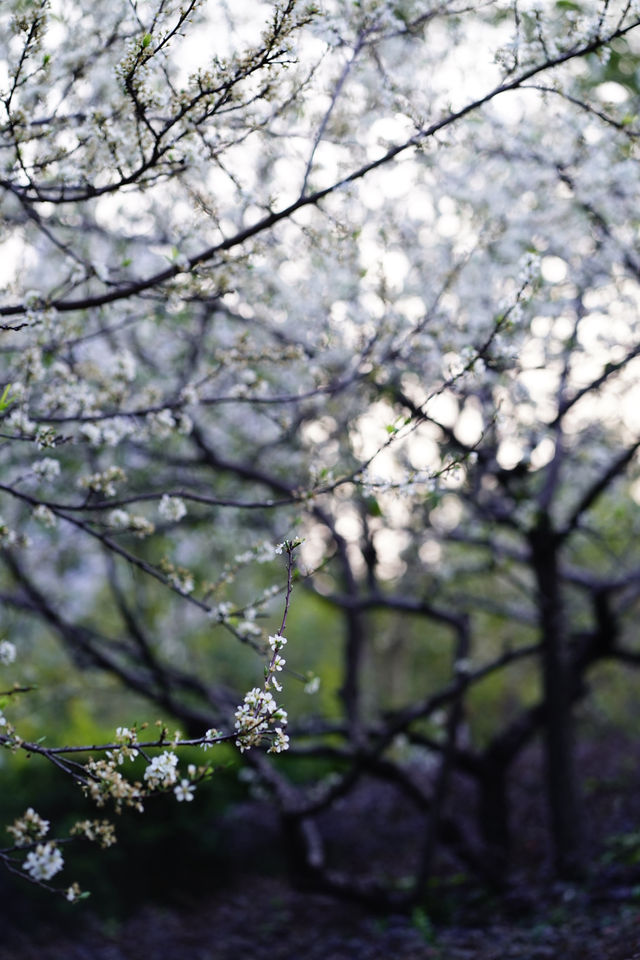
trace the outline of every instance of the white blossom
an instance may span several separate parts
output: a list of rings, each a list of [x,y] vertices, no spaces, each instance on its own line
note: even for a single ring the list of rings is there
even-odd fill
[[[139,538],[143,538],[152,535],[155,530],[154,524],[146,518],[140,515],[129,515],[129,529]]]
[[[177,773],[178,757],[172,752],[165,751],[153,758],[146,768],[144,774],[144,779],[149,782],[151,786],[160,786],[164,787],[169,786],[175,783],[177,779]]]
[[[259,744],[264,736],[277,727],[281,730],[286,726],[287,718],[286,711],[279,707],[269,691],[255,687],[246,693],[243,703],[235,710],[236,745],[243,752]]]
[[[201,745],[202,749],[206,751],[211,748],[214,744],[222,735],[220,731],[214,728],[211,728],[206,731],[204,735],[204,739]]]
[[[40,503],[33,511],[33,518],[47,528],[55,528],[57,524],[57,517],[50,508]]]
[[[9,665],[15,661],[16,657],[16,649],[15,644],[5,639],[0,640],[0,664],[5,665]]]
[[[287,750],[289,746],[289,736],[284,733],[281,727],[276,727],[274,739],[268,752],[273,753],[280,753]]]
[[[86,490],[95,493],[101,493],[107,497],[115,496],[116,490],[116,484],[120,483],[126,480],[126,475],[124,470],[118,466],[112,465],[104,471],[82,476],[77,481],[77,486],[82,490]]]
[[[59,872],[63,869],[64,861],[62,854],[55,844],[51,842],[38,845],[34,851],[30,851],[27,855],[24,862],[24,870],[32,876],[36,881],[48,881]]]
[[[174,794],[179,802],[185,801],[189,802],[192,801],[195,791],[195,785],[191,783],[188,779],[182,779],[179,784],[174,787]]]
[[[43,838],[48,833],[50,826],[50,822],[44,819],[30,806],[23,815],[15,820],[13,824],[6,829],[13,837],[14,842],[17,847],[21,847]]]
[[[111,527],[121,530],[129,528],[131,518],[129,514],[126,510],[119,508],[110,511],[108,515],[108,522]]]
[[[270,648],[274,651],[278,651],[287,644],[287,640],[284,636],[277,634],[279,635],[271,635],[268,637],[268,641]]]
[[[124,349],[117,354],[113,359],[114,376],[121,378],[129,383],[134,380],[136,373],[136,360],[130,350]]]
[[[158,508],[158,512],[163,519],[174,521],[179,521],[186,515],[187,510],[183,500],[178,497],[174,497],[164,494],[161,499]]]
[[[161,439],[165,439],[169,437],[178,425],[170,409],[164,409],[156,413],[149,413],[146,419],[150,434],[154,437]]]
[[[40,460],[33,463],[31,468],[33,472],[39,479],[43,480],[50,481],[58,477],[60,473],[60,462],[52,458],[45,457]]]

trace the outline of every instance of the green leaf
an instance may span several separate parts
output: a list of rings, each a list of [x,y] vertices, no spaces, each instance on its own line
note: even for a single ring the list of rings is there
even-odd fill
[[[142,41],[142,48],[144,49],[148,47],[151,43],[151,34],[147,33],[143,36]]]
[[[0,412],[4,412],[15,400],[11,398],[9,396],[12,384],[7,384],[2,393],[0,397]]]
[[[427,944],[435,944],[435,931],[431,920],[425,910],[421,907],[417,905],[412,912],[411,917],[413,925]]]
[[[373,517],[379,517],[383,516],[382,510],[376,498],[374,497],[368,497],[366,501],[366,505],[368,514]]]

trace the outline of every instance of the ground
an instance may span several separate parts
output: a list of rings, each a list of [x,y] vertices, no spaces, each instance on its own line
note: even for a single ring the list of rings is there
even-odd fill
[[[216,825],[227,846],[214,863],[205,858],[205,868],[186,889],[189,872],[172,867],[174,883],[170,902],[163,905],[145,903],[142,895],[118,921],[92,913],[91,901],[68,907],[55,924],[37,904],[20,904],[8,886],[0,890],[4,908],[0,960],[245,960],[467,960],[640,960],[640,755],[636,741],[591,743],[581,757],[591,868],[586,882],[573,886],[554,882],[545,845],[544,804],[539,792],[540,768],[535,753],[527,755],[514,775],[512,798],[514,813],[516,865],[503,896],[482,892],[466,881],[440,896],[440,908],[418,909],[408,915],[373,913],[358,905],[292,889],[272,852],[278,836],[272,810],[256,799],[232,807]],[[420,823],[386,785],[371,781],[360,786],[334,816],[320,821],[332,859],[341,870],[353,868],[361,875],[368,870],[398,882],[411,867]],[[196,873],[196,851],[186,851],[187,863]]]
[[[508,922],[488,920],[484,926],[433,928],[423,916],[373,916],[358,907],[292,891],[283,881],[251,876],[237,882],[237,887],[192,906],[181,908],[145,907],[119,926],[79,919],[78,930],[41,929],[37,937],[18,931],[0,947],[0,960],[203,960],[235,960],[264,957],[270,960],[504,960],[517,957],[537,960],[640,960],[640,909],[623,904],[598,905],[566,902],[566,894],[556,894],[557,907],[547,907],[548,915],[528,916]]]

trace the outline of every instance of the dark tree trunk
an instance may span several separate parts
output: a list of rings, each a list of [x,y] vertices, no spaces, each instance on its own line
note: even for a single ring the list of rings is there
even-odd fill
[[[572,682],[569,674],[567,642],[558,574],[558,558],[559,542],[551,526],[548,515],[544,512],[530,538],[533,567],[537,583],[539,620],[542,644],[542,671],[544,714],[544,740],[546,760],[546,786],[557,875],[564,879],[575,879],[581,875],[583,865],[581,809],[575,771],[572,711]]]
[[[479,780],[478,814],[483,843],[487,870],[494,883],[499,886],[503,881],[509,859],[511,837],[507,788],[507,772],[505,767],[488,763]]]

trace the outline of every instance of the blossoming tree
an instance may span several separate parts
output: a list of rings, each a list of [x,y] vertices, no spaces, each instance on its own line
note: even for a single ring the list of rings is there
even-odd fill
[[[167,790],[186,803],[209,771],[205,763],[180,770],[180,748],[233,742],[277,803],[296,867],[325,888],[379,899],[393,896],[330,871],[315,820],[367,774],[389,781],[425,814],[421,852],[407,902],[422,895],[439,841],[486,879],[500,879],[508,863],[507,772],[526,744],[543,731],[557,870],[576,873],[583,857],[573,756],[572,705],[583,696],[585,671],[599,658],[637,659],[624,634],[640,584],[635,548],[612,546],[604,503],[632,481],[637,448],[638,264],[636,251],[638,11],[632,3],[477,4],[445,0],[328,0],[327,4],[134,1],[128,3],[10,0],[2,10],[1,168],[4,283],[0,304],[3,460],[0,588],[8,622],[0,650],[4,697],[0,744],[41,756],[75,779],[96,805],[141,809],[148,794]],[[179,722],[184,732],[119,726],[111,743],[49,745],[21,735],[18,700],[34,696],[20,671],[36,677],[40,631],[53,634],[81,668],[107,671]],[[318,715],[293,732],[290,754],[334,756],[343,772],[324,784],[295,785],[274,757],[291,746],[280,693],[286,679],[318,687],[299,660],[292,674],[283,653],[294,579],[339,612],[344,626],[339,720]],[[426,658],[447,630],[453,639],[446,676],[418,672],[410,700],[399,704],[367,685],[367,667],[380,625],[372,611],[386,611]],[[541,692],[491,731],[481,749],[464,743],[461,733],[477,684],[528,659],[540,665]],[[46,886],[63,868],[63,855],[34,799],[0,855],[8,868]],[[264,660],[264,681],[241,694],[216,679],[216,649],[230,636]],[[446,806],[453,775],[469,776],[478,788],[480,840],[467,837]],[[114,840],[109,820],[79,819],[73,831],[107,846]],[[274,573],[268,586],[251,572],[261,562]],[[143,759],[142,779],[129,776],[128,761]],[[59,887],[72,900],[80,894],[74,884]],[[426,773],[416,756],[436,760]]]

